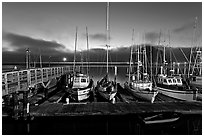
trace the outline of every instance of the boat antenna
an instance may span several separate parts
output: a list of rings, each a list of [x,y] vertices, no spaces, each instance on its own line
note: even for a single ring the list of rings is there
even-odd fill
[[[74,57],[74,61],[73,70],[75,73],[76,61],[76,51],[77,39],[77,30],[78,28],[76,26],[76,33],[75,42],[75,46]]]

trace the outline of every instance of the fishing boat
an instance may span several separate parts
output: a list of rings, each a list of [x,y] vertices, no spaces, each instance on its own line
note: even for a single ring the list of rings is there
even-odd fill
[[[197,95],[196,96],[197,100],[201,100],[202,102],[202,77],[200,76],[193,76],[191,82],[190,80],[190,85],[197,90]]]
[[[91,80],[89,76],[89,72],[88,63],[87,66],[87,74],[84,74],[82,69],[81,72],[76,71],[75,66],[76,58],[76,54],[77,36],[77,29],[76,27],[76,31],[75,48],[74,61],[73,72],[74,73],[70,74],[68,79],[69,79],[67,83],[67,90],[69,98],[79,102],[90,98],[90,96],[94,89],[94,84],[92,78]],[[88,45],[88,34],[87,29],[86,27],[87,41],[87,50],[89,50]],[[83,65],[82,68],[83,70]]]
[[[70,98],[76,101],[80,101],[85,100],[89,98],[91,93],[93,90],[93,80],[89,78],[90,77],[85,74],[81,73],[76,73],[73,78],[74,79],[73,84],[71,88],[69,88],[68,92],[70,92]]]
[[[132,59],[133,49],[134,42],[133,45],[131,47],[130,65],[129,70],[129,77],[128,81],[124,84],[124,88],[134,96],[137,98],[148,101],[153,103],[158,92],[151,86],[153,86],[153,82],[151,81],[147,72],[147,64],[146,49],[145,44],[142,48],[138,45],[135,54],[136,52],[136,60],[135,62],[137,62],[136,66],[136,70],[135,73],[131,65],[132,63]],[[133,31],[133,39],[134,37],[134,29]],[[133,70],[133,72],[130,71]],[[144,61],[141,61],[142,60]]]
[[[201,47],[197,48],[196,48],[195,52],[196,54],[195,56],[195,60],[192,67],[192,72],[190,76],[190,83],[191,87],[196,89],[197,91],[198,89],[197,96],[197,100],[202,100],[202,52],[200,48]]]
[[[187,77],[189,81],[191,87],[197,90],[197,100],[202,100],[202,50],[201,46],[199,46],[196,44],[194,44],[196,36],[196,34],[198,18],[196,16],[194,24],[194,31],[193,36],[192,45],[195,45],[191,47],[191,50],[189,60],[188,73]]]
[[[107,57],[107,72],[105,76],[99,81],[97,82],[96,89],[96,94],[97,94],[101,97],[107,101],[114,102],[117,91],[116,76],[115,77],[115,81],[111,81],[109,78],[108,65],[108,48],[110,45],[110,38],[109,34],[110,36],[109,29],[109,3],[107,3],[107,10],[106,14],[107,12],[106,29],[106,39],[107,55],[106,53]],[[115,73],[117,68],[115,66]]]
[[[192,89],[189,84],[190,83],[186,82],[181,73],[180,74],[179,65],[181,63],[177,63],[178,65],[177,70],[177,74],[176,74],[174,66],[172,69],[172,64],[176,64],[171,62],[168,65],[168,61],[167,63],[165,55],[166,50],[164,44],[163,47],[163,59],[162,57],[163,62],[161,66],[160,67],[160,74],[157,75],[156,82],[157,88],[159,92],[160,93],[169,97],[180,100],[185,101],[191,101],[196,100],[196,90]],[[168,71],[167,71],[170,66],[169,74]],[[170,51],[170,58],[171,56],[171,49]]]

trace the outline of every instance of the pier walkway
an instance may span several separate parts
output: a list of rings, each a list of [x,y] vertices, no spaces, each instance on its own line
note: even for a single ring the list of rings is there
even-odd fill
[[[57,67],[39,68],[35,68],[23,70],[15,71],[8,72],[2,73],[2,96],[10,94],[17,91],[25,91],[32,87],[33,87],[39,83],[41,83],[45,86],[47,86],[51,80],[57,77],[61,77],[60,76],[73,70],[73,67],[71,66],[64,66],[62,67]]]

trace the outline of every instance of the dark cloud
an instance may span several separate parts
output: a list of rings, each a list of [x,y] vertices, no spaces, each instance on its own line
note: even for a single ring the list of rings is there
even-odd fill
[[[65,46],[54,41],[47,41],[39,39],[35,39],[28,36],[25,36],[17,34],[5,32],[3,31],[3,36],[2,40],[8,43],[9,43],[10,48],[12,48],[16,51],[13,52],[20,53],[24,53],[27,48],[29,48],[32,52],[38,54],[40,50],[43,51],[43,54],[48,55],[54,55],[66,52],[68,51],[64,49],[66,49]],[[6,51],[7,49],[7,47],[4,47],[3,50]],[[65,50],[62,50],[63,49]]]
[[[145,37],[147,41],[149,41],[153,43],[157,41],[159,41],[160,33],[158,32],[147,32],[149,33],[145,33]]]
[[[193,28],[194,27],[194,23],[192,21],[191,23],[185,24],[184,25],[174,29],[173,30],[174,33],[180,33],[185,32],[185,31]]]
[[[100,33],[96,33],[98,34],[91,34],[90,33],[89,38],[93,40],[106,41],[106,34]],[[110,39],[111,39],[111,38],[110,37]]]

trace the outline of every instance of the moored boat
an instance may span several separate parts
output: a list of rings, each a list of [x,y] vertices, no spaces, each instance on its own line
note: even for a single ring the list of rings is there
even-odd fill
[[[77,73],[79,74],[75,74],[73,78],[73,82],[72,87],[68,89],[68,92],[70,92],[70,98],[76,101],[80,101],[88,99],[90,96],[91,92],[93,92],[93,80],[89,78],[90,77],[86,75],[81,73]]]
[[[156,85],[159,93],[160,93],[166,96],[180,100],[185,101],[191,101],[196,100],[196,90],[194,90],[184,78],[184,77],[180,72],[179,68],[180,68],[179,63],[177,63],[178,65],[177,70],[177,74],[174,73],[175,70],[173,66],[173,69],[171,64],[176,64],[171,62],[172,61],[171,56],[171,49],[170,52],[170,63],[168,64],[165,57],[165,47],[163,44],[163,56],[162,60],[163,62],[160,67],[160,74],[157,75],[156,80]],[[170,68],[169,73],[168,72],[168,67]],[[172,65],[174,66],[176,65]]]
[[[157,87],[158,91],[164,95],[177,99],[185,101],[191,101],[196,100],[196,90],[194,90],[191,88],[183,84],[182,79],[180,76],[172,76],[162,75],[158,75],[157,82]]]
[[[136,52],[136,72],[132,74],[131,70],[135,67],[132,68],[131,63],[132,65],[132,56],[133,50],[133,46],[132,44],[131,49],[130,63],[129,72],[129,80],[124,84],[124,88],[134,96],[137,98],[148,101],[153,103],[158,92],[151,86],[153,86],[153,82],[149,79],[149,76],[147,72],[147,64],[144,63],[147,63],[146,54],[146,49],[145,45],[141,48],[142,47],[138,45],[135,54]],[[134,37],[134,29],[133,31],[133,39]],[[133,42],[134,44],[134,39]],[[135,64],[134,62],[133,64]]]
[[[87,74],[82,73],[83,71],[82,69],[81,72],[77,72],[75,68],[76,52],[77,35],[77,28],[76,30],[76,35],[75,46],[74,63],[73,72],[70,76],[69,74],[69,79],[67,83],[67,90],[69,94],[68,93],[69,98],[79,102],[85,100],[89,99],[91,94],[93,94],[94,87],[94,83],[92,79],[91,80],[88,74],[89,70],[88,70],[89,68],[87,67]],[[88,34],[87,29],[86,27],[87,39],[87,50],[89,50],[88,47]],[[82,68],[83,70],[83,65]]]
[[[96,89],[96,94],[97,94],[104,99],[108,101],[110,101],[114,103],[115,97],[117,93],[116,75],[117,68],[115,66],[115,79],[116,80],[112,81],[109,79],[108,64],[108,48],[110,45],[110,38],[109,34],[110,36],[109,27],[109,3],[107,3],[107,10],[106,14],[107,12],[106,18],[107,16],[106,29],[106,39],[107,55],[106,53],[107,57],[107,73],[101,80],[97,82],[97,85],[95,89]]]

